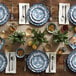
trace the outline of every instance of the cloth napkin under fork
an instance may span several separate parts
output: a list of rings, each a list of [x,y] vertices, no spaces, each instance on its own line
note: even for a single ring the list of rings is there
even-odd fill
[[[59,24],[69,24],[68,13],[70,7],[70,3],[59,3]]]
[[[56,73],[56,52],[46,52],[47,55],[49,59],[49,64],[45,72],[48,73]]]
[[[27,12],[30,6],[30,4],[28,3],[19,3],[19,24],[29,24],[29,22],[27,18]]]
[[[7,62],[7,66],[5,72],[6,73],[16,73],[16,56],[15,52],[6,52]]]

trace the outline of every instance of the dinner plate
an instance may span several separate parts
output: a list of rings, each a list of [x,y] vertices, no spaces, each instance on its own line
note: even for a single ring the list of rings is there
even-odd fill
[[[6,56],[4,55],[5,54],[0,52],[0,72],[1,72],[6,68],[7,62]]]
[[[76,49],[70,53],[67,59],[67,62],[69,69],[73,71],[74,72],[76,72]]]
[[[71,17],[69,17],[69,21],[74,25],[76,25],[76,22],[71,19]]]
[[[76,5],[71,7],[71,13],[70,11],[71,15],[71,19],[76,22]]]
[[[2,25],[6,23],[8,21],[9,17],[9,11],[6,5],[1,3],[0,4],[0,25]]]
[[[28,68],[32,71],[38,73],[43,71],[47,68],[49,61],[48,57],[44,52],[37,50],[35,51],[34,51],[28,56],[27,61]]]
[[[45,5],[41,4],[35,4],[32,6],[31,7],[28,11],[28,16],[27,16],[30,23],[34,25],[39,26],[44,24],[48,21],[49,17],[49,11]]]
[[[76,24],[76,5],[72,5],[74,6],[70,6],[72,7],[70,8],[68,14],[69,12],[69,18],[70,22],[74,24],[75,26]]]

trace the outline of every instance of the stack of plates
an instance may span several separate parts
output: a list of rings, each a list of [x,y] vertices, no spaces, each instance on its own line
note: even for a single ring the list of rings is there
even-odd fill
[[[45,5],[41,4],[36,4],[32,6],[28,11],[28,16],[27,16],[30,23],[37,26],[40,26],[44,24],[48,21],[49,17],[49,11]]]
[[[74,72],[76,72],[76,50],[75,50],[71,52],[68,57],[67,62],[69,69],[73,71]]]
[[[2,25],[8,21],[9,17],[9,12],[7,7],[5,7],[7,6],[1,3],[0,4],[0,25]]]
[[[47,67],[49,62],[48,56],[43,52],[38,50],[34,51],[28,56],[27,61],[28,68],[32,71],[38,73],[43,71],[46,70]]]
[[[0,72],[1,72],[5,69],[7,64],[7,60],[4,54],[0,52]]]
[[[75,5],[71,7],[68,13],[69,13],[69,18],[70,22],[74,24],[75,26],[76,24],[76,5]]]

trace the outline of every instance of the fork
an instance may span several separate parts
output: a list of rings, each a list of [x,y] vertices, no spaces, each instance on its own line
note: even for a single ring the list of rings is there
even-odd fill
[[[23,21],[25,17],[24,14],[24,12],[22,12],[21,22],[22,21]],[[22,11],[25,10],[25,6],[22,6]]]
[[[54,56],[50,57],[52,58],[52,68],[51,68],[53,71],[53,64]]]

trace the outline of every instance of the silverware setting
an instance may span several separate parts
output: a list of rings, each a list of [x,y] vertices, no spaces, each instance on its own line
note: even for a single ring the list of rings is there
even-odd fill
[[[51,72],[54,68],[53,63],[54,65],[54,56],[49,53],[49,72]],[[51,65],[50,66],[50,64],[51,64]]]
[[[62,6],[62,11],[61,20],[62,22],[65,17],[64,16],[64,10],[65,8],[63,4]]]
[[[13,71],[13,67],[14,61],[14,55],[13,57],[10,51],[9,53],[9,69],[7,70],[12,71]],[[10,66],[11,66],[11,67],[10,68]]]
[[[63,20],[66,24],[67,20],[67,5],[62,5],[62,11],[61,20],[63,23]],[[65,10],[65,15],[64,13]]]
[[[25,5],[23,6],[22,7],[22,14],[21,21],[24,21],[24,19],[26,24],[26,5]]]

